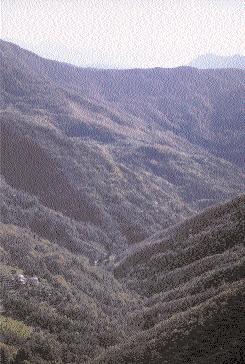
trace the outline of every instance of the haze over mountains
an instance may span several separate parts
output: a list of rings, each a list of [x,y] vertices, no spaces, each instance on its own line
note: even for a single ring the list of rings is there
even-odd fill
[[[215,69],[230,68],[245,69],[245,56],[240,55],[228,56],[220,56],[213,54],[205,54],[207,55],[202,55],[193,60],[190,64],[190,66],[195,67],[201,69]]]
[[[88,69],[44,59],[13,44],[1,40],[1,78],[4,86],[1,90],[1,174],[2,261],[1,280],[11,279],[14,270],[40,277],[41,287],[30,289],[3,289],[6,326],[4,350],[13,358],[22,346],[30,363],[79,363],[91,360],[102,363],[203,363],[215,353],[206,352],[201,344],[199,361],[195,361],[193,351],[187,345],[181,355],[173,350],[164,355],[168,341],[166,334],[178,327],[182,314],[190,343],[196,327],[191,327],[192,315],[202,316],[205,323],[212,326],[217,314],[205,317],[209,307],[226,301],[224,315],[230,310],[235,313],[241,301],[244,273],[242,268],[244,253],[244,197],[193,217],[205,208],[236,198],[244,192],[245,184],[244,164],[245,74],[241,69],[201,70],[191,67],[115,70]],[[222,347],[233,334],[231,329],[218,345],[217,363],[225,363]],[[12,329],[12,320],[17,320],[19,325],[24,325],[25,336]],[[236,333],[233,346],[238,348],[241,356],[240,334]],[[166,333],[162,343],[156,341],[160,331]],[[205,294],[199,292],[205,283],[211,289]],[[237,360],[238,354],[233,348],[229,355]],[[177,343],[184,342],[181,333]],[[192,268],[198,277],[189,274]]]

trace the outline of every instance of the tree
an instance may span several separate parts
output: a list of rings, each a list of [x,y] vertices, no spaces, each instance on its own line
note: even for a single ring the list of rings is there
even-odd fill
[[[9,364],[10,362],[8,355],[5,349],[4,348],[0,348],[0,363],[3,364]]]
[[[29,358],[29,354],[26,350],[21,348],[21,349],[18,350],[14,361],[14,364],[23,364],[25,360],[28,360]]]

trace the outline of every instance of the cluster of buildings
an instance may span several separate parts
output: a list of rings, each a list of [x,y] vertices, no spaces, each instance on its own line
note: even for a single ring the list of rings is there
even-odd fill
[[[102,257],[91,262],[92,264],[96,266],[99,265],[108,265],[113,264],[114,261],[116,256],[114,255],[108,255],[110,254],[106,255],[108,256]]]
[[[15,276],[15,281],[17,284],[24,285],[29,285],[36,286],[40,284],[39,280],[37,276],[27,277],[22,274],[18,273]]]

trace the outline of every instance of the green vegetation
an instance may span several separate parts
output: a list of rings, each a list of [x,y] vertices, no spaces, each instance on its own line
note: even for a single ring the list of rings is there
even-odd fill
[[[2,224],[0,228],[1,364],[98,364],[207,364],[240,364],[244,362],[244,333],[245,197],[239,195],[245,191],[245,175],[242,169],[244,149],[244,119],[243,100],[245,89],[245,73],[240,70],[197,70],[190,68],[135,70],[101,70],[83,69],[43,59],[12,44],[0,40],[1,74],[4,87],[0,88],[1,144],[1,168],[0,203]],[[37,277],[37,284],[17,279],[20,273],[28,277]]]
[[[0,315],[0,334],[3,335],[7,335],[11,334],[15,335],[19,337],[26,338],[30,337],[30,336],[32,332],[32,328],[29,327],[22,322],[20,321],[11,319],[11,318]]]
[[[243,358],[242,340],[243,336],[241,329],[245,323],[242,313],[244,302],[244,268],[245,251],[244,247],[245,225],[244,196],[233,201],[209,210],[159,234],[162,238],[152,242],[139,244],[137,248],[115,265],[116,280],[104,267],[91,265],[84,256],[75,255],[64,248],[41,238],[29,230],[11,225],[2,225],[1,229],[2,263],[1,276],[4,313],[1,317],[1,329],[4,338],[5,352],[10,352],[9,357],[15,358],[21,348],[26,352],[18,354],[25,356],[30,363],[82,363],[92,359],[91,363],[164,363],[168,364],[188,362],[202,364],[214,357],[218,364],[227,356],[231,362]],[[39,286],[17,285],[9,284],[15,271],[22,272],[27,275],[37,275],[40,282]],[[229,353],[222,348],[229,346]]]
[[[3,311],[1,318],[1,331],[4,342],[14,353],[24,347],[31,363],[45,363],[54,360],[58,363],[69,362],[78,363],[85,361],[126,337],[130,329],[127,325],[125,319],[125,313],[131,311],[136,307],[140,307],[140,300],[138,295],[130,292],[114,279],[111,274],[99,267],[91,266],[85,257],[73,254],[64,248],[41,238],[28,229],[24,229],[17,226],[2,224],[0,238],[3,253],[1,257],[2,264],[0,272],[1,292]],[[13,283],[14,272],[22,272],[27,276],[38,276],[40,282],[38,286],[24,285]]]

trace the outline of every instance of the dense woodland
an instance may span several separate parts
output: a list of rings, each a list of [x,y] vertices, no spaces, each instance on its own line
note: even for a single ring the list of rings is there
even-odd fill
[[[245,75],[240,69],[200,70],[190,67],[170,69],[128,70],[106,70],[84,69],[44,59],[7,42],[0,41],[1,75],[4,86],[1,90],[1,172],[0,201],[1,210],[0,249],[0,346],[1,364],[96,363],[180,364],[229,363],[239,364],[245,361],[244,345],[245,241],[245,176],[243,168],[244,143],[243,139]],[[25,276],[25,283],[18,279]]]

